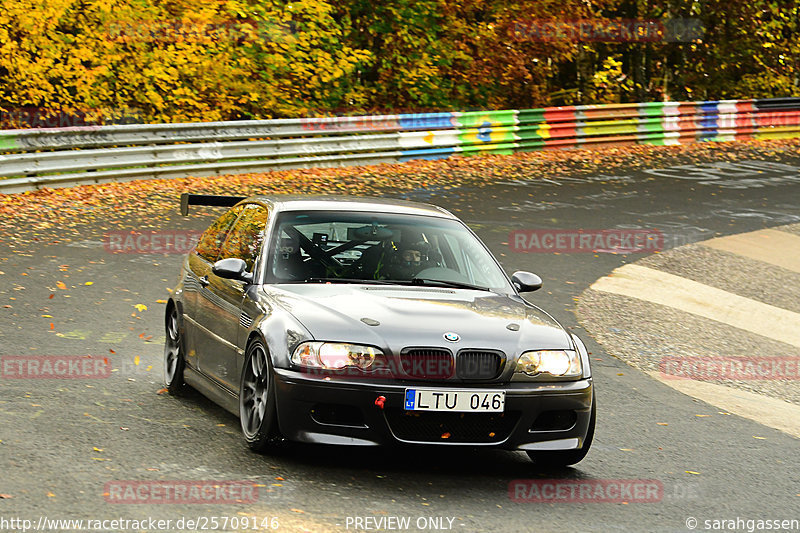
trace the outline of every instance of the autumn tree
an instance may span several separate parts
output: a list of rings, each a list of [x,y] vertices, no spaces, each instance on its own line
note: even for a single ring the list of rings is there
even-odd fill
[[[141,122],[206,121],[352,113],[526,108],[553,105],[672,100],[796,96],[800,94],[800,5],[772,0],[484,0],[293,0],[5,0],[0,6],[0,112],[0,127],[14,126],[6,118],[10,109],[35,108],[43,114],[74,113],[96,122],[110,122],[132,113]],[[552,29],[575,27],[587,21],[595,28],[624,21],[641,21],[663,29],[655,38],[600,38]]]

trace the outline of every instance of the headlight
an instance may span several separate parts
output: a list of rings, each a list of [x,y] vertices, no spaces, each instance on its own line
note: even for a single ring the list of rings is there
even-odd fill
[[[530,376],[537,376],[541,374],[548,374],[559,377],[578,377],[582,375],[582,369],[579,355],[575,351],[569,350],[543,350],[539,351],[532,351],[523,353],[518,360],[515,372],[519,373],[523,373]]]
[[[356,367],[362,370],[368,370],[373,364],[377,356],[382,355],[382,351],[374,347],[344,343],[316,342],[306,342],[299,345],[294,351],[291,359],[293,363],[300,366],[335,370],[347,367]]]

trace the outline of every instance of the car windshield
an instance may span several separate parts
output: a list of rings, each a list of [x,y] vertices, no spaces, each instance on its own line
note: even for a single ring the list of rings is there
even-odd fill
[[[328,282],[350,282],[434,285],[461,288],[480,288],[504,293],[513,292],[509,282],[492,256],[477,238],[458,220],[424,216],[329,211],[325,212],[285,212],[277,220],[267,270],[267,281],[273,283]]]

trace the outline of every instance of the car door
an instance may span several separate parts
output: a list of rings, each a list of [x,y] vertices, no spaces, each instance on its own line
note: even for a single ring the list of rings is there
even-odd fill
[[[239,359],[243,357],[243,351],[240,347],[240,328],[244,328],[241,312],[247,286],[245,282],[218,277],[209,270],[205,289],[198,294],[198,323],[205,336],[205,341],[198,353],[200,371],[232,391],[237,392],[239,379],[238,370],[242,367]],[[258,204],[246,204],[235,224],[228,233],[216,259],[237,258],[245,261],[248,272],[254,273],[266,230],[270,212],[263,206]]]
[[[211,270],[211,266],[219,254],[228,232],[242,211],[244,206],[237,206],[222,215],[201,235],[195,248],[188,254],[185,265],[183,284],[183,306],[184,330],[186,345],[187,363],[194,368],[198,368],[197,352],[200,344],[205,338],[199,327],[198,320],[198,297],[207,285],[207,277]]]

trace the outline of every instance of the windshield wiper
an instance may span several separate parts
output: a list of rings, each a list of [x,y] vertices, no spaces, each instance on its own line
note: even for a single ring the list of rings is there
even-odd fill
[[[487,291],[491,292],[493,291],[489,288],[460,282],[436,279],[415,277],[411,280],[411,284],[416,285],[438,284],[449,287]]]
[[[449,287],[492,292],[490,288],[459,282],[428,278],[414,278],[410,280],[384,280],[364,279],[342,278],[313,277],[298,282],[309,283],[341,283],[364,284],[393,285],[437,285]]]
[[[369,279],[338,278],[312,277],[301,281],[307,283],[342,283],[365,284],[394,284],[389,281]]]

